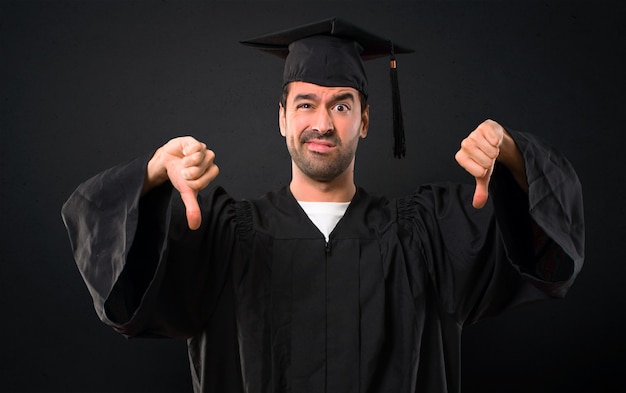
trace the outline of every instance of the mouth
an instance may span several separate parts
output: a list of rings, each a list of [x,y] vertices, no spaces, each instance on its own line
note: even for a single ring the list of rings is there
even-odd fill
[[[317,139],[312,139],[304,142],[305,146],[307,146],[308,150],[318,153],[327,153],[335,148],[335,144],[327,140]]]
[[[307,147],[308,150],[313,152],[322,154],[327,153],[334,149],[340,142],[337,137],[334,133],[330,133],[322,134],[317,131],[311,130],[306,130],[301,134],[300,138],[303,145]]]

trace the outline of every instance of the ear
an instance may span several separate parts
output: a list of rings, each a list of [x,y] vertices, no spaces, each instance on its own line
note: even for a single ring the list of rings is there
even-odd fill
[[[285,113],[285,109],[282,104],[283,103],[279,103],[279,126],[280,132],[283,137],[287,134],[285,134],[286,124]]]
[[[361,138],[365,138],[367,136],[369,127],[369,105],[367,105],[363,112],[361,116],[361,127],[360,136]]]

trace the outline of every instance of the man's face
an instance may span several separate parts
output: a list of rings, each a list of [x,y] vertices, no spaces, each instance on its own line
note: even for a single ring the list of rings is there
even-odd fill
[[[348,87],[326,87],[304,82],[291,82],[286,102],[286,107],[280,106],[279,119],[281,133],[286,139],[286,144],[296,168],[308,177],[316,181],[328,182],[336,178],[347,170],[352,170],[359,138],[364,138],[367,134],[369,119],[369,108],[362,112],[358,90]]]

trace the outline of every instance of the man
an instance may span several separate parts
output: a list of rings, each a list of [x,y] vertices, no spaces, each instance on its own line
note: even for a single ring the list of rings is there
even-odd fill
[[[289,186],[252,201],[236,201],[213,183],[219,172],[213,152],[192,137],[174,138],[150,156],[107,170],[81,185],[62,208],[78,265],[92,295],[100,318],[125,336],[187,337],[195,391],[300,392],[455,392],[460,390],[460,340],[462,327],[526,302],[564,295],[582,266],[584,234],[580,188],[576,175],[565,159],[527,134],[506,130],[490,119],[479,125],[462,143],[456,159],[476,180],[476,186],[426,185],[413,194],[392,200],[373,196],[355,185],[353,174],[358,141],[368,133],[367,81],[360,58],[399,48],[335,18],[246,42],[264,50],[286,52],[284,91],[279,110],[279,126],[292,159],[292,179]]]

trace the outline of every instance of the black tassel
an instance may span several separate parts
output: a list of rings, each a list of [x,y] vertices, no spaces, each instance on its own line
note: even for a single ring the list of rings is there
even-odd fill
[[[393,43],[391,43],[390,64],[390,74],[392,93],[393,126],[394,138],[394,158],[403,158],[406,153],[405,137],[403,119],[397,72],[397,70]]]

